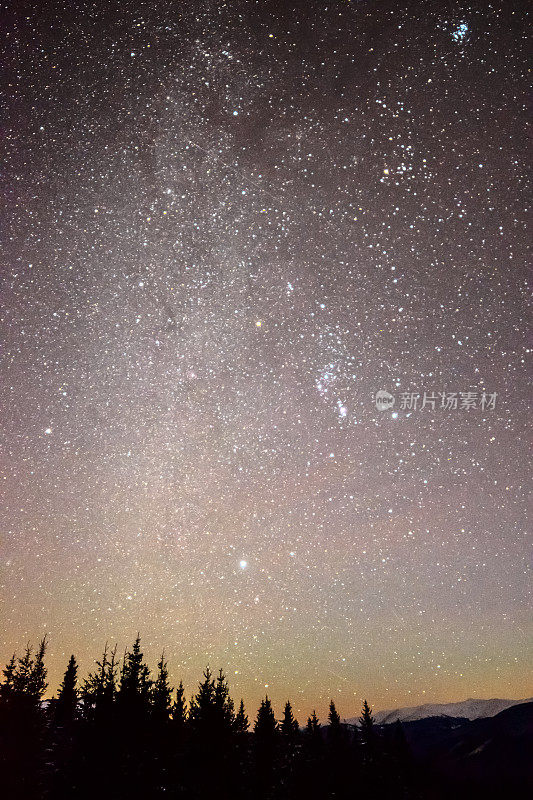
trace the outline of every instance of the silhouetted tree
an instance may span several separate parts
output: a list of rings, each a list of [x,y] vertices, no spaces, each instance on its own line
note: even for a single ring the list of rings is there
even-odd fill
[[[44,659],[47,644],[46,635],[41,641],[34,657],[32,647],[28,644],[22,657],[10,660],[3,671],[4,679],[0,693],[0,783],[5,797],[33,800],[41,796],[45,762],[45,716],[42,704],[42,698],[47,687]]]
[[[162,654],[157,666],[157,674],[153,684],[152,699],[152,713],[156,719],[157,723],[161,725],[170,721],[170,712],[172,701],[171,699],[173,690],[169,683],[169,679],[167,663],[164,658],[164,654]]]
[[[96,669],[90,673],[82,684],[80,692],[80,713],[81,717],[80,734],[77,757],[79,762],[76,770],[78,774],[77,797],[90,800],[99,795],[103,783],[111,795],[118,793],[121,782],[122,756],[122,743],[116,705],[118,664],[116,656],[117,646],[109,653],[107,643],[101,659],[96,661]]]
[[[204,670],[203,679],[199,685],[197,693],[191,698],[188,719],[190,734],[190,744],[189,758],[191,767],[189,778],[193,777],[200,795],[208,796],[215,791],[217,786],[221,781],[217,771],[222,770],[227,753],[227,743],[225,723],[229,710],[226,705],[228,698],[223,672],[219,674],[216,684],[209,667]],[[207,763],[211,764],[208,770],[204,767]],[[194,782],[189,789],[194,790]]]
[[[220,734],[229,735],[233,730],[234,716],[234,705],[229,693],[229,688],[223,670],[220,668],[216,681],[214,695],[214,703],[217,722]]]
[[[54,705],[54,720],[56,724],[63,725],[72,725],[77,715],[78,698],[77,685],[77,671],[78,669],[75,656],[71,654],[59,692],[57,699]]]
[[[362,712],[359,720],[361,739],[364,746],[370,750],[375,745],[375,738],[374,719],[370,708],[365,698],[363,703]]]
[[[191,698],[188,717],[192,730],[196,733],[200,733],[208,730],[212,723],[215,705],[215,684],[209,667],[207,667],[203,674],[205,679],[199,684],[198,692]]]
[[[119,689],[117,699],[119,706],[129,716],[143,713],[147,714],[149,710],[152,685],[149,667],[144,663],[139,634],[137,636],[131,651],[127,652],[124,658]]]
[[[148,796],[153,792],[154,767],[151,741],[153,732],[150,725],[152,691],[153,685],[148,667],[145,663],[138,634],[131,649],[125,653],[116,700],[118,733],[119,731],[117,762],[123,773],[123,790],[130,798]]]
[[[249,722],[248,717],[245,712],[245,708],[243,699],[241,699],[238,711],[235,717],[234,725],[234,729],[237,735],[242,735],[247,733],[249,728]]]
[[[183,684],[180,680],[176,693],[176,698],[172,706],[168,738],[169,752],[169,765],[170,785],[174,787],[180,798],[185,790],[185,786],[190,776],[190,759],[188,735],[190,731],[187,716],[187,706]],[[187,762],[188,769],[184,768]]]
[[[287,701],[284,707],[283,716],[280,723],[281,744],[280,767],[280,782],[285,792],[291,797],[294,793],[296,786],[296,776],[295,771],[299,737],[299,726],[297,721],[294,716],[290,701]]]
[[[312,715],[308,718],[306,726],[306,734],[310,742],[316,743],[320,739],[321,741],[320,730],[320,725],[315,710],[313,710]]]
[[[283,717],[280,726],[280,731],[287,741],[293,743],[297,736],[299,731],[299,726],[297,721],[294,717],[290,701],[287,701],[284,708]]]
[[[335,735],[341,732],[341,720],[339,715],[336,709],[335,704],[332,699],[330,702],[328,717],[329,733]]]
[[[14,691],[17,660],[15,652],[12,657],[3,670],[4,680],[0,685],[0,702],[8,702],[12,696]]]
[[[318,797],[323,797],[325,792],[324,757],[324,743],[320,724],[314,709],[312,714],[308,717],[302,738],[302,747],[298,775],[298,781],[303,797],[312,794]]]
[[[184,688],[181,680],[176,691],[176,699],[172,705],[171,718],[174,730],[182,735],[187,722],[187,705],[185,699]]]
[[[17,665],[13,675],[13,687],[14,695],[20,697],[24,696],[28,698],[31,696],[31,677],[34,666],[34,661],[32,655],[32,647],[28,644],[26,647],[23,657],[17,659]]]
[[[58,697],[51,703],[50,750],[51,756],[49,767],[51,789],[53,797],[62,800],[71,797],[77,786],[77,774],[79,770],[76,756],[77,732],[75,724],[78,718],[77,668],[75,656],[71,655],[59,690]]]
[[[100,722],[109,721],[112,715],[113,708],[117,693],[117,677],[118,665],[116,657],[116,646],[108,657],[107,643],[101,660],[96,662],[97,670],[91,673],[84,682],[81,689],[82,711],[84,718]]]
[[[279,731],[270,700],[266,695],[259,708],[254,726],[254,741],[256,790],[264,797],[268,797],[275,782],[276,767],[278,752],[278,743]]]
[[[356,746],[350,743],[348,728],[342,723],[333,700],[330,701],[326,734],[326,782],[330,796],[337,798],[346,798],[351,796],[351,788],[358,778],[358,752]]]
[[[44,662],[44,658],[47,646],[46,635],[40,643],[35,656],[30,673],[29,688],[28,694],[37,706],[40,702],[46,690],[48,685],[46,681],[47,671]]]

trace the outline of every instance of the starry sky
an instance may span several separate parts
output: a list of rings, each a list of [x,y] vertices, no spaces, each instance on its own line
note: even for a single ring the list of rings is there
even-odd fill
[[[50,689],[55,690],[72,651],[86,674],[108,640],[123,649],[139,632],[152,665],[164,647],[174,682],[182,677],[189,695],[206,664],[227,669],[232,695],[244,698],[252,714],[266,691],[278,708],[290,696],[299,715],[324,710],[333,696],[343,717],[356,714],[363,696],[379,708],[479,697],[528,697],[533,691],[526,667],[531,639],[526,512],[527,427],[526,316],[526,21],[522,4],[511,2],[169,2],[61,2],[4,3],[2,123],[0,329],[2,377],[0,389],[2,660],[48,631]],[[382,389],[394,397],[394,405],[379,411],[374,397]]]

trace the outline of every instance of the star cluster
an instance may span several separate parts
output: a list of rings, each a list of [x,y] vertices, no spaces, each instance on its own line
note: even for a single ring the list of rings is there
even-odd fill
[[[297,713],[335,701],[349,717],[365,695],[379,707],[472,697],[531,695],[527,677],[526,404],[526,27],[520,3],[353,2],[305,3],[245,2],[71,3],[30,3],[7,19],[3,53],[10,91],[3,125],[2,408],[2,593],[6,622],[2,656],[49,631],[51,684],[55,686],[72,650],[87,670],[107,639],[125,646],[140,631],[149,658],[165,648],[173,676],[192,688],[206,663],[227,668],[233,693],[256,705],[265,685],[276,703],[293,697]],[[494,408],[401,408],[400,393],[497,392]],[[373,398],[382,389],[396,397],[392,410],[378,411]]]

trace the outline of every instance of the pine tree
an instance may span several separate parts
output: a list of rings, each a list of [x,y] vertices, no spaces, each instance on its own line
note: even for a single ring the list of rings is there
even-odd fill
[[[142,718],[147,718],[150,713],[151,699],[153,683],[150,677],[150,671],[144,661],[139,634],[137,636],[131,650],[125,653],[121,674],[121,678],[117,696],[117,707],[122,718],[123,724],[128,730],[126,734],[130,733],[129,726],[135,722],[140,724]]]
[[[234,716],[234,705],[229,693],[229,688],[223,670],[220,668],[216,681],[214,693],[214,700],[215,712],[218,726],[223,732],[228,734],[233,730]]]
[[[215,681],[208,666],[197,692],[191,700],[189,710],[191,763],[197,790],[200,796],[212,796],[222,785],[228,793],[229,787],[233,783],[232,766],[234,712],[233,705],[223,671],[221,669]],[[205,765],[209,761],[210,767],[207,771]]]
[[[235,717],[234,724],[234,729],[237,736],[241,736],[245,735],[248,731],[249,727],[249,721],[247,716],[245,712],[245,708],[243,699],[241,699],[238,711]]]
[[[284,707],[283,716],[279,725],[281,742],[280,765],[280,783],[291,798],[296,785],[295,769],[297,751],[299,736],[299,726],[297,721],[294,716],[291,704],[288,699]]]
[[[33,668],[32,646],[28,644],[25,649],[24,656],[17,659],[17,665],[13,677],[13,688],[14,694],[19,696],[24,695],[30,695],[30,690],[31,676]]]
[[[286,704],[285,704],[283,716],[280,727],[281,734],[285,737],[287,741],[293,741],[299,732],[299,726],[297,721],[294,717],[290,701],[287,700]]]
[[[53,766],[49,778],[51,790],[51,795],[59,800],[66,800],[72,796],[79,764],[79,756],[76,752],[76,745],[79,741],[77,734],[78,707],[77,674],[78,669],[74,655],[71,655],[57,697],[50,706],[51,716],[53,723],[49,728],[49,745],[48,766]]]
[[[174,729],[181,732],[185,727],[187,720],[187,705],[185,699],[184,688],[181,680],[176,691],[176,699],[172,707],[171,716]]]
[[[123,762],[123,751],[127,744],[127,734],[123,737],[124,725],[120,729],[118,711],[116,702],[117,694],[117,676],[118,666],[116,645],[110,654],[107,642],[101,659],[95,661],[96,667],[82,684],[80,692],[81,699],[80,710],[81,722],[78,726],[80,737],[78,748],[78,762],[76,770],[80,784],[84,790],[83,798],[92,798],[98,796],[101,792],[100,780],[102,775],[106,775],[106,789],[111,796],[115,796],[121,787]]]
[[[361,716],[359,718],[360,731],[363,744],[370,748],[374,743],[375,735],[374,724],[374,720],[371,709],[365,699],[363,704]]]
[[[311,794],[318,797],[324,797],[325,779],[324,769],[325,765],[324,758],[324,745],[320,723],[314,710],[308,718],[302,737],[302,747],[300,755],[300,773],[299,782],[304,796]]]
[[[350,750],[347,727],[342,723],[333,701],[331,699],[328,716],[328,725],[326,731],[326,738],[327,746],[325,755],[326,765],[327,785],[330,797],[346,797],[349,793],[349,788],[354,782],[354,767],[357,763],[356,750]]]
[[[191,699],[189,709],[189,720],[193,730],[203,729],[212,724],[215,706],[215,684],[209,667],[207,667],[203,674],[205,679],[199,684],[198,692]]]
[[[163,653],[157,666],[158,670],[153,686],[152,697],[152,712],[158,723],[165,723],[169,721],[170,716],[172,689],[169,684],[168,668]]]
[[[254,745],[257,789],[265,796],[269,796],[271,788],[275,783],[275,777],[277,766],[279,731],[270,700],[267,695],[261,703],[254,726]]]
[[[13,656],[2,671],[4,676],[4,681],[0,685],[0,701],[7,702],[11,697],[14,691],[16,666],[17,662],[16,654],[13,654]]]
[[[12,659],[6,667],[4,674],[9,685],[9,691],[18,696],[23,696],[36,707],[40,707],[40,702],[47,688],[46,676],[47,672],[44,661],[47,643],[45,635],[41,641],[34,658],[32,654],[33,648],[28,643],[23,657],[17,659],[16,667]]]
[[[180,797],[185,793],[184,783],[191,778],[191,759],[188,744],[188,735],[190,730],[188,722],[187,707],[183,683],[181,679],[176,690],[176,697],[171,709],[171,716],[169,730],[167,739],[170,756],[169,761],[169,768],[170,782]],[[187,770],[184,769],[185,760],[187,760]]]
[[[306,733],[311,737],[316,740],[319,735],[320,737],[320,725],[315,710],[313,710],[312,715],[308,718],[306,728]]]
[[[117,653],[117,644],[111,652],[111,656],[107,660],[103,673],[102,696],[102,706],[105,712],[110,715],[118,692],[117,683],[117,678],[118,664],[116,655]]]
[[[151,696],[153,683],[150,677],[150,671],[144,660],[139,633],[130,651],[125,654],[116,704],[118,733],[117,764],[123,775],[124,791],[126,796],[131,795],[151,796],[154,792],[154,774],[156,770],[152,743],[153,739],[151,722]]]
[[[335,704],[331,699],[329,708],[328,719],[329,727],[330,731],[335,732],[339,731],[341,728],[341,720],[339,715],[336,709]]]
[[[44,659],[47,642],[45,636],[41,641],[34,657],[32,646],[28,644],[22,658],[11,659],[3,672],[5,680],[2,685],[0,711],[0,770],[3,795],[8,796],[29,798],[40,797],[42,792],[42,779],[45,760],[45,716],[41,703],[42,698],[47,687]]]
[[[270,700],[267,695],[261,703],[254,726],[254,733],[258,740],[267,741],[274,741],[278,732],[278,728]]]
[[[117,693],[117,672],[116,645],[109,658],[107,642],[101,660],[96,661],[97,670],[89,674],[81,687],[82,711],[85,719],[110,720]]]
[[[46,681],[47,671],[44,662],[44,658],[47,645],[47,639],[45,635],[39,645],[30,671],[29,692],[28,692],[35,704],[39,705],[48,685]]]
[[[54,717],[57,724],[64,725],[72,724],[76,718],[77,714],[78,694],[76,686],[77,684],[77,666],[75,656],[71,655],[67,666],[54,709]]]

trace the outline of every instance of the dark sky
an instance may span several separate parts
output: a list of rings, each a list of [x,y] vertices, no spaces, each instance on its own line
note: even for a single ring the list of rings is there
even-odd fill
[[[345,717],[357,712],[362,695],[379,707],[478,697],[531,695],[526,662],[530,612],[527,605],[526,444],[526,22],[522,4],[479,2],[164,2],[4,4],[3,64],[8,66],[2,95],[1,436],[1,590],[7,623],[0,642],[2,659],[48,630],[50,679],[54,690],[72,651],[87,671],[107,640],[125,647],[139,630],[152,663],[165,646],[172,675],[192,690],[206,663],[227,668],[232,692],[254,705],[266,690],[277,705],[290,696],[298,713],[324,709],[332,696]],[[374,401],[379,389],[393,394],[394,406],[380,412]]]

